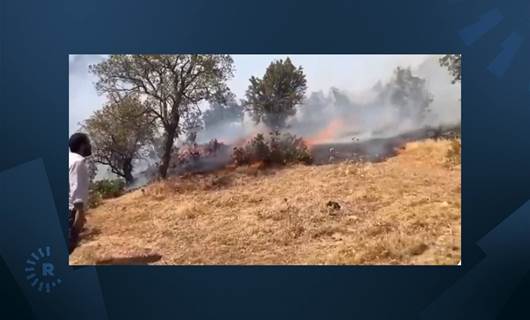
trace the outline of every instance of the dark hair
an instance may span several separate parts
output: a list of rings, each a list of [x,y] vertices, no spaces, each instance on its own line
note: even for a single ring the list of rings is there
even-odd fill
[[[75,153],[79,152],[82,145],[84,144],[88,144],[91,142],[90,141],[87,135],[83,133],[75,133],[70,137],[69,141],[69,145],[70,151]]]

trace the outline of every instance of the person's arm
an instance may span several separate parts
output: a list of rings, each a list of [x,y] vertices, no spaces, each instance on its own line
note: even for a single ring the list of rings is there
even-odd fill
[[[88,170],[86,164],[84,160],[77,162],[74,164],[70,174],[71,174],[70,178],[71,182],[72,201],[77,211],[78,210],[83,210],[86,204],[88,197],[88,189],[89,183]]]
[[[88,185],[89,183],[88,170],[84,161],[80,161],[75,163],[73,168],[74,178],[73,176],[72,195],[73,201],[75,212],[76,212],[74,220],[74,226],[79,232],[83,226],[85,221],[84,212],[87,204],[86,204],[88,197]]]

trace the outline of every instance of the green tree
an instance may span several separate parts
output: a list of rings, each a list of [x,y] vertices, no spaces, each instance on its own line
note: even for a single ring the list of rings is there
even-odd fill
[[[397,67],[391,80],[380,93],[380,95],[386,96],[389,100],[398,110],[401,116],[408,119],[422,120],[429,110],[429,106],[433,100],[431,94],[427,88],[425,79],[415,76],[412,72],[410,68],[405,68]]]
[[[154,132],[153,123],[153,119],[145,111],[145,106],[136,98],[128,97],[118,102],[106,104],[101,110],[94,112],[90,118],[85,121],[84,128],[90,137],[93,145],[93,158],[95,162],[110,166],[112,172],[123,178],[129,183],[133,181],[132,173],[133,169],[132,160],[140,157],[140,151],[145,144],[151,141]]]
[[[225,82],[233,76],[233,59],[228,55],[178,55],[113,55],[108,59],[96,65],[90,67],[91,71],[99,77],[96,87],[99,92],[114,95],[127,95],[134,94],[139,95],[146,106],[147,112],[152,115],[163,128],[164,139],[159,170],[161,178],[166,177],[175,139],[195,123],[195,119],[200,112],[198,105],[203,100],[213,101],[218,100],[222,101],[229,90]]]
[[[89,182],[91,185],[94,181],[96,176],[97,176],[97,172],[98,170],[96,162],[93,157],[88,157],[85,161],[87,166],[89,177]]]
[[[305,75],[301,66],[295,67],[289,58],[283,60],[273,61],[268,67],[262,79],[252,76],[250,79],[250,84],[246,92],[246,98],[244,104],[251,114],[256,123],[263,122],[269,127],[275,129],[284,128],[288,117],[294,115],[296,112],[295,106],[302,102],[307,88]]]
[[[452,83],[460,82],[461,80],[461,54],[448,54],[441,57],[439,61],[441,66],[447,68],[453,78]]]

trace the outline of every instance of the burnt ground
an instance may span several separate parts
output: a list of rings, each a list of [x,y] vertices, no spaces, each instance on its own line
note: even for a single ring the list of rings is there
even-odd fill
[[[344,143],[335,143],[319,144],[312,147],[311,152],[314,164],[323,164],[339,162],[347,160],[370,162],[379,162],[396,155],[408,142],[429,139],[449,138],[458,134],[457,128],[426,128],[408,132],[397,136],[386,138],[377,138],[359,142],[355,141]]]
[[[451,138],[460,134],[458,127],[441,127],[437,128],[424,128],[408,132],[397,136],[386,138],[376,138],[365,141],[355,141],[343,143],[329,143],[313,145],[310,149],[311,155],[313,159],[313,164],[318,165],[333,163],[338,163],[347,160],[352,160],[358,162],[379,162],[394,156],[409,142],[428,139]],[[201,151],[201,155],[197,157],[185,157],[179,161],[178,154],[173,158],[168,171],[168,176],[180,176],[186,174],[204,174],[216,171],[221,170],[232,162],[232,157],[233,145],[219,144],[218,150],[213,154],[208,153],[207,148],[209,144],[203,144],[198,147]],[[134,190],[146,184],[155,179],[158,171],[156,168],[151,168],[138,175],[142,178],[143,183],[137,183],[130,191]]]

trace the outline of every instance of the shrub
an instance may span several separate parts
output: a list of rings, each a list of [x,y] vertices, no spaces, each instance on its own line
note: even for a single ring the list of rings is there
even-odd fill
[[[88,208],[95,208],[100,205],[102,201],[102,197],[101,193],[98,192],[93,190],[94,189],[89,189],[88,206]]]
[[[457,138],[455,138],[450,141],[450,145],[449,150],[448,150],[446,155],[447,159],[447,162],[449,166],[455,166],[460,164],[461,162],[461,140]]]
[[[308,164],[312,162],[312,157],[303,139],[289,133],[280,133],[279,131],[269,132],[269,137],[267,138],[262,134],[258,134],[244,146],[234,148],[233,157],[234,161],[238,164],[247,164],[261,161],[268,164],[283,164],[301,162]]]
[[[117,179],[111,180],[106,179],[92,182],[89,189],[89,194],[88,207],[93,208],[97,207],[103,199],[114,198],[122,195],[125,187],[125,182],[121,179]]]
[[[274,163],[283,163],[302,162],[308,164],[312,163],[312,158],[307,146],[301,137],[287,133],[280,134],[280,132],[276,131],[270,133],[271,137],[270,143],[271,155],[271,161]]]
[[[121,179],[115,179],[113,180],[105,179],[94,182],[92,187],[95,191],[100,193],[103,199],[112,198],[120,196],[123,192],[125,187],[125,182]]]
[[[249,155],[250,162],[266,161],[270,158],[271,152],[268,143],[265,139],[264,134],[257,134],[247,145],[245,148],[245,152]]]

